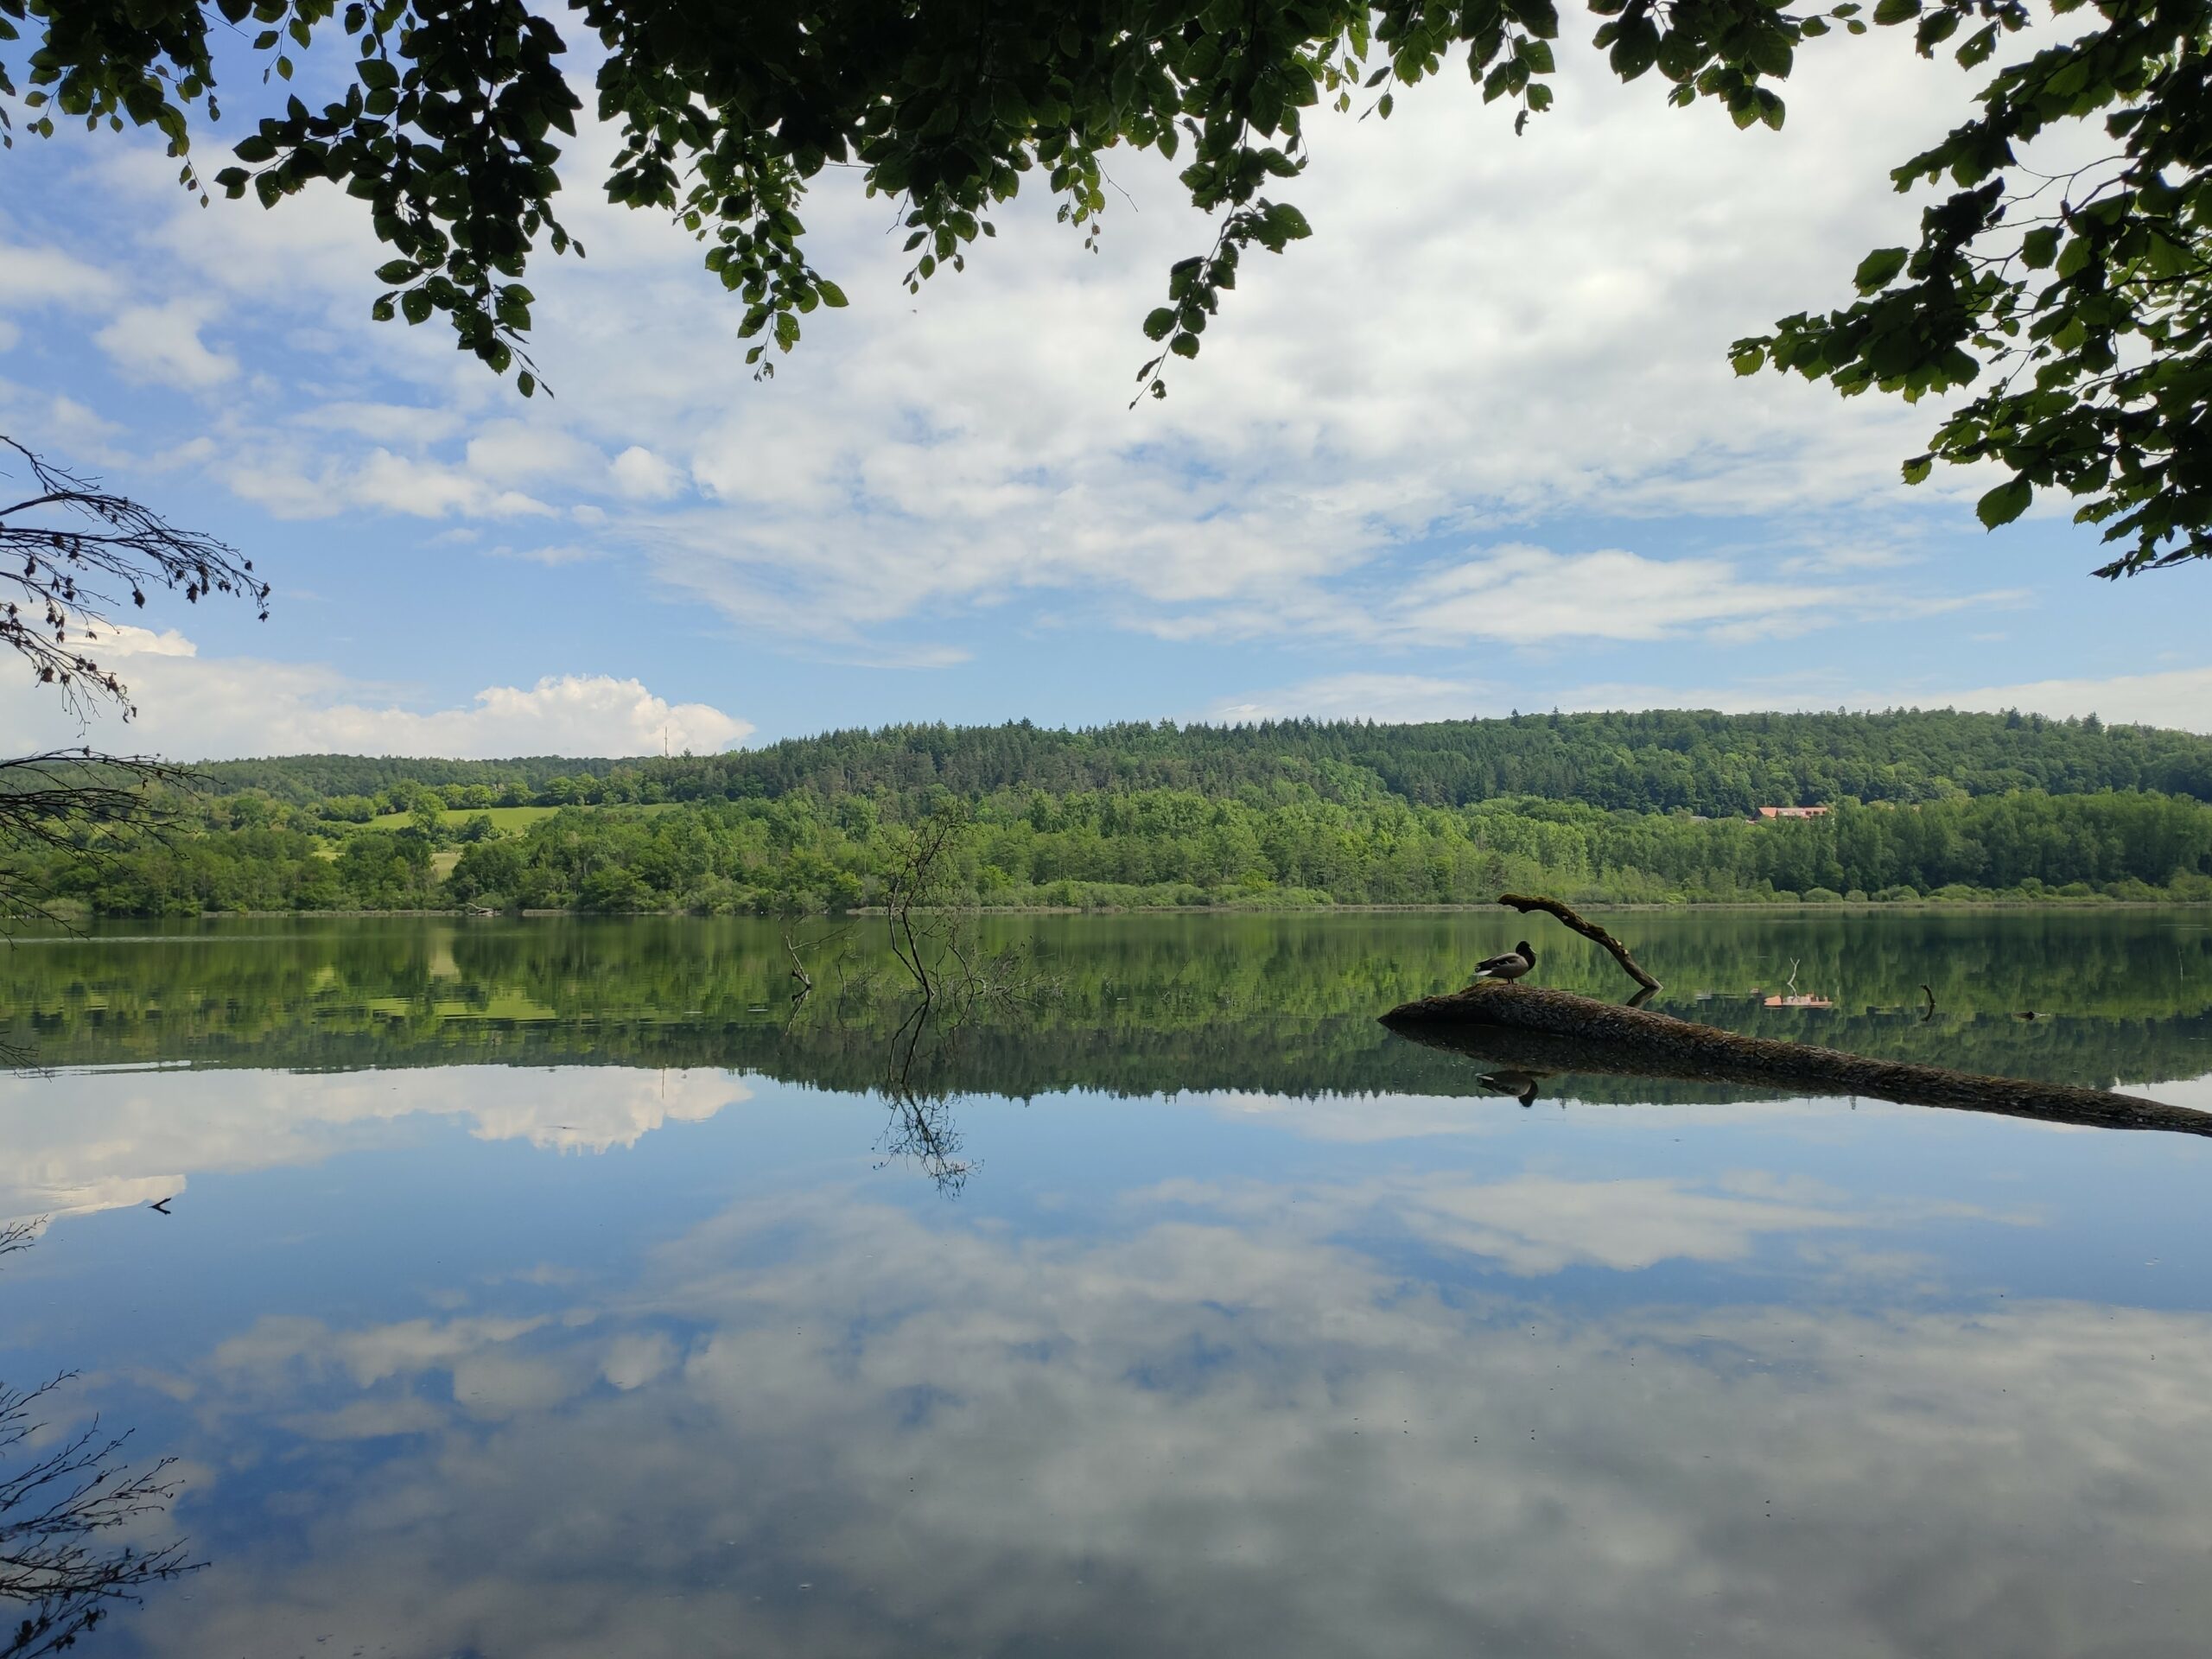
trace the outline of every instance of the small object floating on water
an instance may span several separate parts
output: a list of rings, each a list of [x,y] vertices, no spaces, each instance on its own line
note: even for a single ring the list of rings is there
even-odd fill
[[[1477,977],[1503,981],[1515,980],[1530,972],[1535,964],[1535,953],[1532,945],[1525,940],[1517,944],[1515,950],[1486,959],[1477,964]]]

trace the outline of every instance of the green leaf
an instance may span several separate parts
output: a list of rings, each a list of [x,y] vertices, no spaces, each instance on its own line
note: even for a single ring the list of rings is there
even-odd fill
[[[1627,28],[1613,43],[1609,54],[1609,63],[1615,74],[1624,81],[1633,80],[1649,71],[1657,59],[1660,41],[1657,29],[1646,18],[1639,18],[1632,28]]]
[[[817,290],[823,304],[832,308],[843,308],[849,303],[843,291],[835,283],[826,279],[821,279],[817,284]]]
[[[1933,454],[1923,454],[1904,461],[1901,470],[1904,482],[1909,485],[1916,485],[1925,481],[1932,472]]]
[[[1762,29],[1751,37],[1748,56],[1751,62],[1762,73],[1776,79],[1788,78],[1793,66],[1795,51],[1788,36],[1777,30]]]
[[[2027,508],[2032,499],[2032,486],[2026,478],[2016,477],[1985,493],[1977,503],[1976,516],[1986,528],[1993,530],[2018,518]]]
[[[1909,258],[1909,250],[1901,247],[1875,250],[1864,258],[1854,273],[1854,283],[1860,295],[1871,295],[1886,286],[1904,267]]]
[[[1909,21],[1918,16],[1922,10],[1922,0],[1879,0],[1872,14],[1873,22],[1878,26],[1891,26]]]
[[[2057,226],[2039,226],[2029,232],[2023,239],[2022,254],[2024,260],[2031,269],[2048,269],[2056,259],[2061,232]]]
[[[1147,314],[1143,324],[1143,331],[1148,339],[1156,341],[1166,338],[1176,327],[1177,313],[1173,308],[1160,307]]]

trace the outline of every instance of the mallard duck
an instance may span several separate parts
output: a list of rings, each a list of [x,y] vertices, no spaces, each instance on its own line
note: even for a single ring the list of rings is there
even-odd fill
[[[1531,944],[1524,940],[1518,944],[1514,951],[1488,958],[1477,964],[1477,977],[1510,981],[1529,974],[1535,964],[1535,953]]]

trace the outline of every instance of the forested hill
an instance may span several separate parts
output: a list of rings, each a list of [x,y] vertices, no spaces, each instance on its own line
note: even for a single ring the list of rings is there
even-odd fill
[[[1457,806],[1513,796],[1578,801],[1611,809],[1738,817],[1761,805],[1812,804],[1843,800],[1914,802],[2037,789],[2056,795],[2140,789],[2212,801],[2212,739],[2173,731],[2023,715],[1917,711],[1729,715],[1709,711],[1525,715],[1497,719],[1400,725],[1289,721],[1230,727],[1126,724],[1068,731],[1021,722],[993,727],[907,726],[836,732],[717,755],[624,760],[531,758],[482,762],[319,755],[215,763],[203,768],[223,794],[253,790],[301,805],[340,796],[376,797],[406,779],[439,788],[487,789],[506,805],[916,794],[940,785],[969,799],[1026,790],[1053,795],[1176,787],[1220,798],[1292,782],[1347,804],[1389,797],[1418,806]]]

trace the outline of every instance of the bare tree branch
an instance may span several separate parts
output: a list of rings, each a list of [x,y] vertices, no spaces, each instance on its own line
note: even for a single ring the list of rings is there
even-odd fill
[[[110,613],[125,601],[143,609],[150,585],[181,589],[189,603],[212,593],[249,599],[266,620],[270,587],[253,574],[253,563],[216,538],[171,525],[147,507],[48,463],[13,437],[0,434],[0,448],[13,452],[29,482],[24,497],[0,509],[0,645],[23,655],[39,683],[54,684],[80,719],[103,701],[119,707],[127,720],[136,713],[126,687],[111,668],[102,666],[99,640],[114,627]]]

